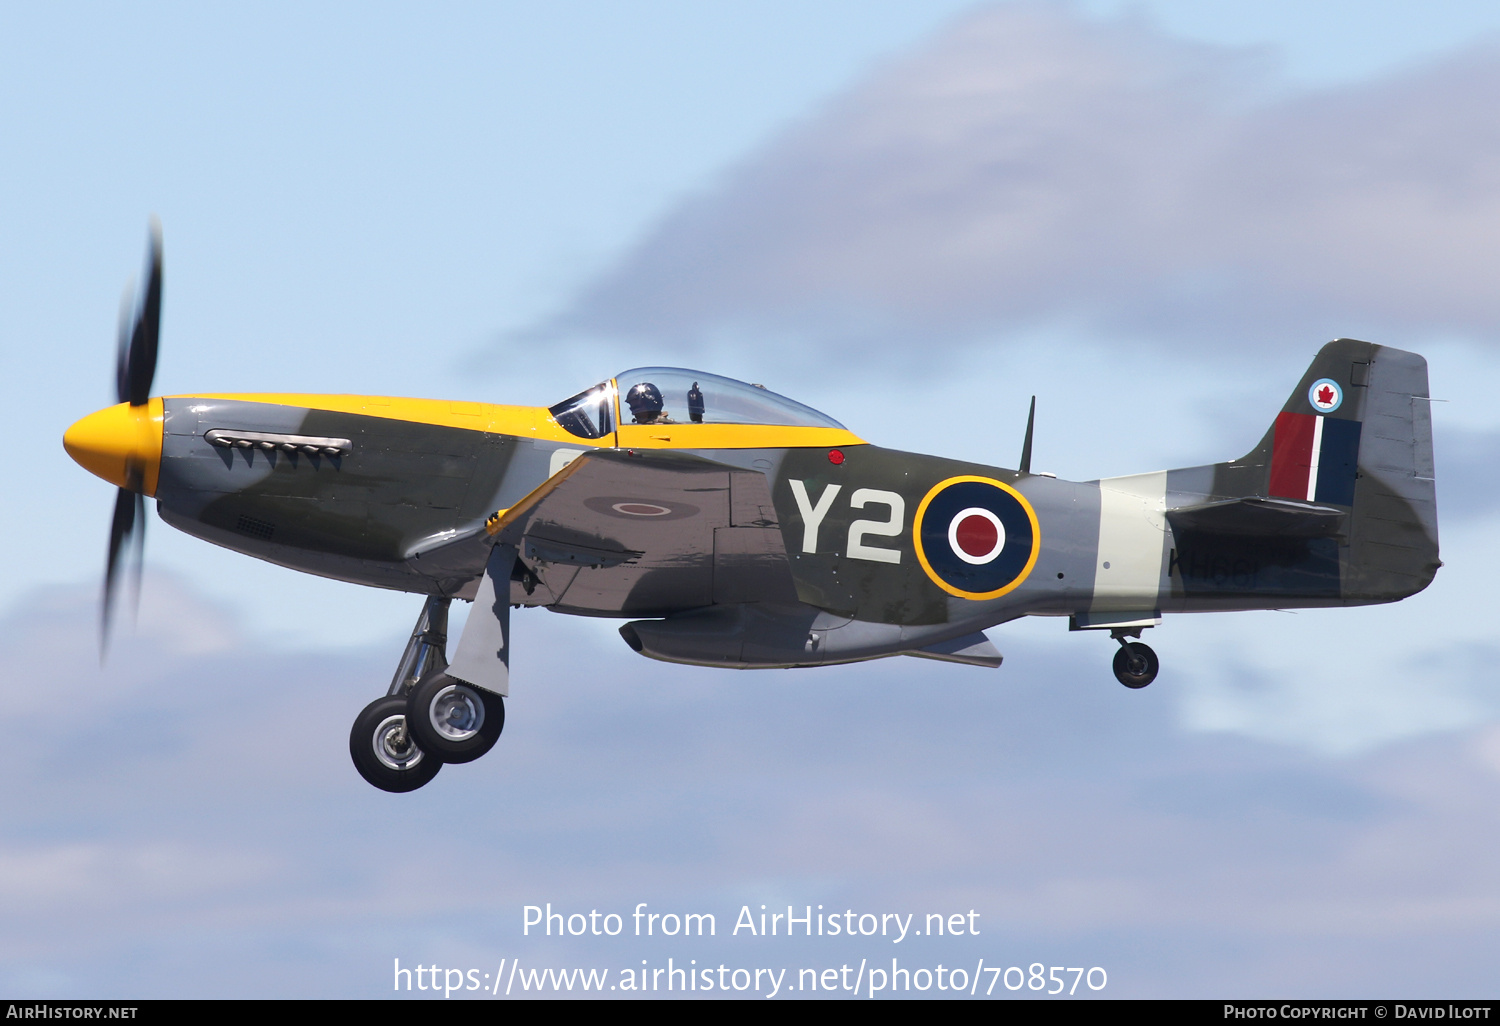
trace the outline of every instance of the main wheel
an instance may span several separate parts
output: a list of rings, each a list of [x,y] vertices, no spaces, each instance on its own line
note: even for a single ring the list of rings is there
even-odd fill
[[[443,674],[437,674],[414,687],[407,700],[408,719],[417,742],[424,750],[435,753],[445,762],[462,763],[475,760],[487,753],[497,741],[503,729],[505,715],[503,697]]]
[[[1159,670],[1159,661],[1153,650],[1148,646],[1139,642],[1129,642],[1122,645],[1113,660],[1113,670],[1120,683],[1129,688],[1135,689],[1144,688],[1155,679]]]
[[[367,706],[356,719],[350,734],[350,754],[357,770],[368,783],[387,792],[403,793],[422,787],[434,777],[443,765],[440,759],[424,751],[413,738],[407,726],[406,699],[398,696],[381,698]]]

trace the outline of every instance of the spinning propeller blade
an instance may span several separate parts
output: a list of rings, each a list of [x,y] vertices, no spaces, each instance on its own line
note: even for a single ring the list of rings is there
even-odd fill
[[[116,385],[118,401],[136,409],[148,403],[157,360],[162,296],[162,250],[160,226],[153,220],[147,259],[146,287],[135,307],[133,321],[128,298],[122,306],[117,352]],[[145,469],[140,460],[127,457],[123,485],[118,489],[110,532],[101,609],[101,663],[107,648],[123,556],[128,546],[131,551],[132,607],[138,606],[145,531]]]
[[[123,391],[118,400],[138,407],[148,401],[157,360],[162,294],[162,250],[159,224],[153,221],[148,256],[148,273],[145,291],[138,308],[130,340],[122,377]]]
[[[132,608],[138,607],[145,524],[144,496],[119,488],[117,495],[110,533],[101,614],[101,662],[106,651],[123,555],[128,544],[131,549]]]

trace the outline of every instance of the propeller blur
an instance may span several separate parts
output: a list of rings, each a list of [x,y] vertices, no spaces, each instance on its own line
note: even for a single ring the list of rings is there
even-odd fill
[[[129,554],[133,606],[138,604],[145,525],[144,496],[155,492],[160,456],[159,431],[162,404],[149,398],[157,360],[162,294],[162,250],[160,227],[153,221],[148,248],[146,286],[131,319],[128,305],[122,308],[115,377],[118,405],[98,412],[74,424],[64,436],[64,448],[82,466],[118,487],[108,543],[101,609],[100,659],[106,652],[124,558]]]

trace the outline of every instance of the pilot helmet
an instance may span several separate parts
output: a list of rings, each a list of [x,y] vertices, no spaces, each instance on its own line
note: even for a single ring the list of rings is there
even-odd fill
[[[659,413],[663,410],[664,402],[661,392],[654,384],[647,382],[642,382],[631,387],[626,396],[626,402],[631,411],[632,415],[638,419],[644,415],[654,413]]]

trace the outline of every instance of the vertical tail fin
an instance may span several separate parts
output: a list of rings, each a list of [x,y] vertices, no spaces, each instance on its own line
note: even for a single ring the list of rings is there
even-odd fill
[[[1426,360],[1419,355],[1352,339],[1339,339],[1324,345],[1257,447],[1241,459],[1212,467],[1212,502],[1168,513],[1177,541],[1174,566],[1184,594],[1208,597],[1252,592],[1357,604],[1394,601],[1426,588],[1439,566],[1433,454]],[[1223,565],[1252,567],[1248,573],[1223,575],[1217,569]]]

